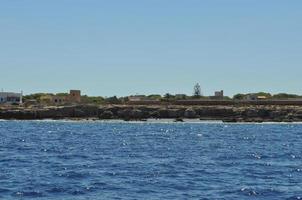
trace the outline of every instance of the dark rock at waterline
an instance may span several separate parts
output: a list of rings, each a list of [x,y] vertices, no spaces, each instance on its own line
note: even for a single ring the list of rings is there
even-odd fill
[[[104,111],[104,112],[100,114],[99,118],[102,119],[113,119],[114,117],[114,115],[111,111],[107,110],[108,111]]]
[[[173,121],[176,122],[183,122],[185,121],[181,118],[177,118]]]
[[[230,118],[228,119],[223,119],[222,121],[226,123],[234,123],[238,121],[236,118]]]
[[[137,120],[145,118],[148,118],[148,113],[146,113],[139,109],[122,109],[117,112],[117,117],[121,119],[130,120],[137,119]]]
[[[190,119],[195,118],[196,118],[196,112],[193,108],[189,108],[185,110],[184,115],[185,118],[192,118]]]
[[[265,122],[269,121],[282,122],[291,122],[302,121],[302,106],[192,106],[157,106],[119,106],[115,105],[105,106],[100,106],[81,105],[77,106],[67,106],[55,107],[33,108],[31,109],[19,107],[13,108],[0,108],[0,119],[52,119],[75,118],[84,119],[88,118],[111,119],[138,120],[152,118],[163,119],[161,118],[179,119],[188,118],[192,119],[221,120],[225,122]]]

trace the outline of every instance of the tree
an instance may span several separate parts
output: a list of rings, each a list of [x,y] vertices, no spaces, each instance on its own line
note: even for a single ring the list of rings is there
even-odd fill
[[[168,100],[171,99],[172,95],[170,93],[166,93],[164,96],[164,98]]]
[[[115,96],[107,98],[105,100],[106,103],[113,104],[119,104],[122,102]]]
[[[161,100],[164,101],[171,101],[175,100],[175,96],[169,93],[166,93]]]
[[[193,96],[197,98],[201,97],[201,88],[198,82],[194,87]]]
[[[237,94],[233,96],[233,99],[236,100],[242,100],[247,96],[244,94]]]

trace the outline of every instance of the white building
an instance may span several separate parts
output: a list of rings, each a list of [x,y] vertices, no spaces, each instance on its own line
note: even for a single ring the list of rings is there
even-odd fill
[[[0,104],[11,104],[16,103],[21,104],[22,102],[22,93],[18,93],[6,92],[0,92]]]

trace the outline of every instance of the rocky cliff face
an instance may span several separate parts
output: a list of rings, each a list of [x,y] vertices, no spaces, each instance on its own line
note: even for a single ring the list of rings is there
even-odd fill
[[[186,118],[206,120],[221,120],[227,122],[267,122],[271,121],[278,122],[295,122],[302,121],[302,106],[232,106],[100,106],[102,107],[85,105],[85,106],[50,107],[37,109],[27,109],[23,108],[13,109],[0,109],[0,119],[18,119],[22,120],[29,119],[62,119],[66,118],[75,119],[84,119],[89,118],[104,119],[141,120],[151,118],[167,118],[178,119]]]

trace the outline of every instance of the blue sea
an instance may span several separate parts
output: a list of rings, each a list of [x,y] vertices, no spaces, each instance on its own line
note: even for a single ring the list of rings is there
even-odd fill
[[[213,123],[147,123],[94,122],[51,121],[0,121],[0,199],[35,199],[48,200],[61,199],[65,200],[134,199],[212,199],[242,200],[249,199],[302,199],[302,124],[235,124]]]

